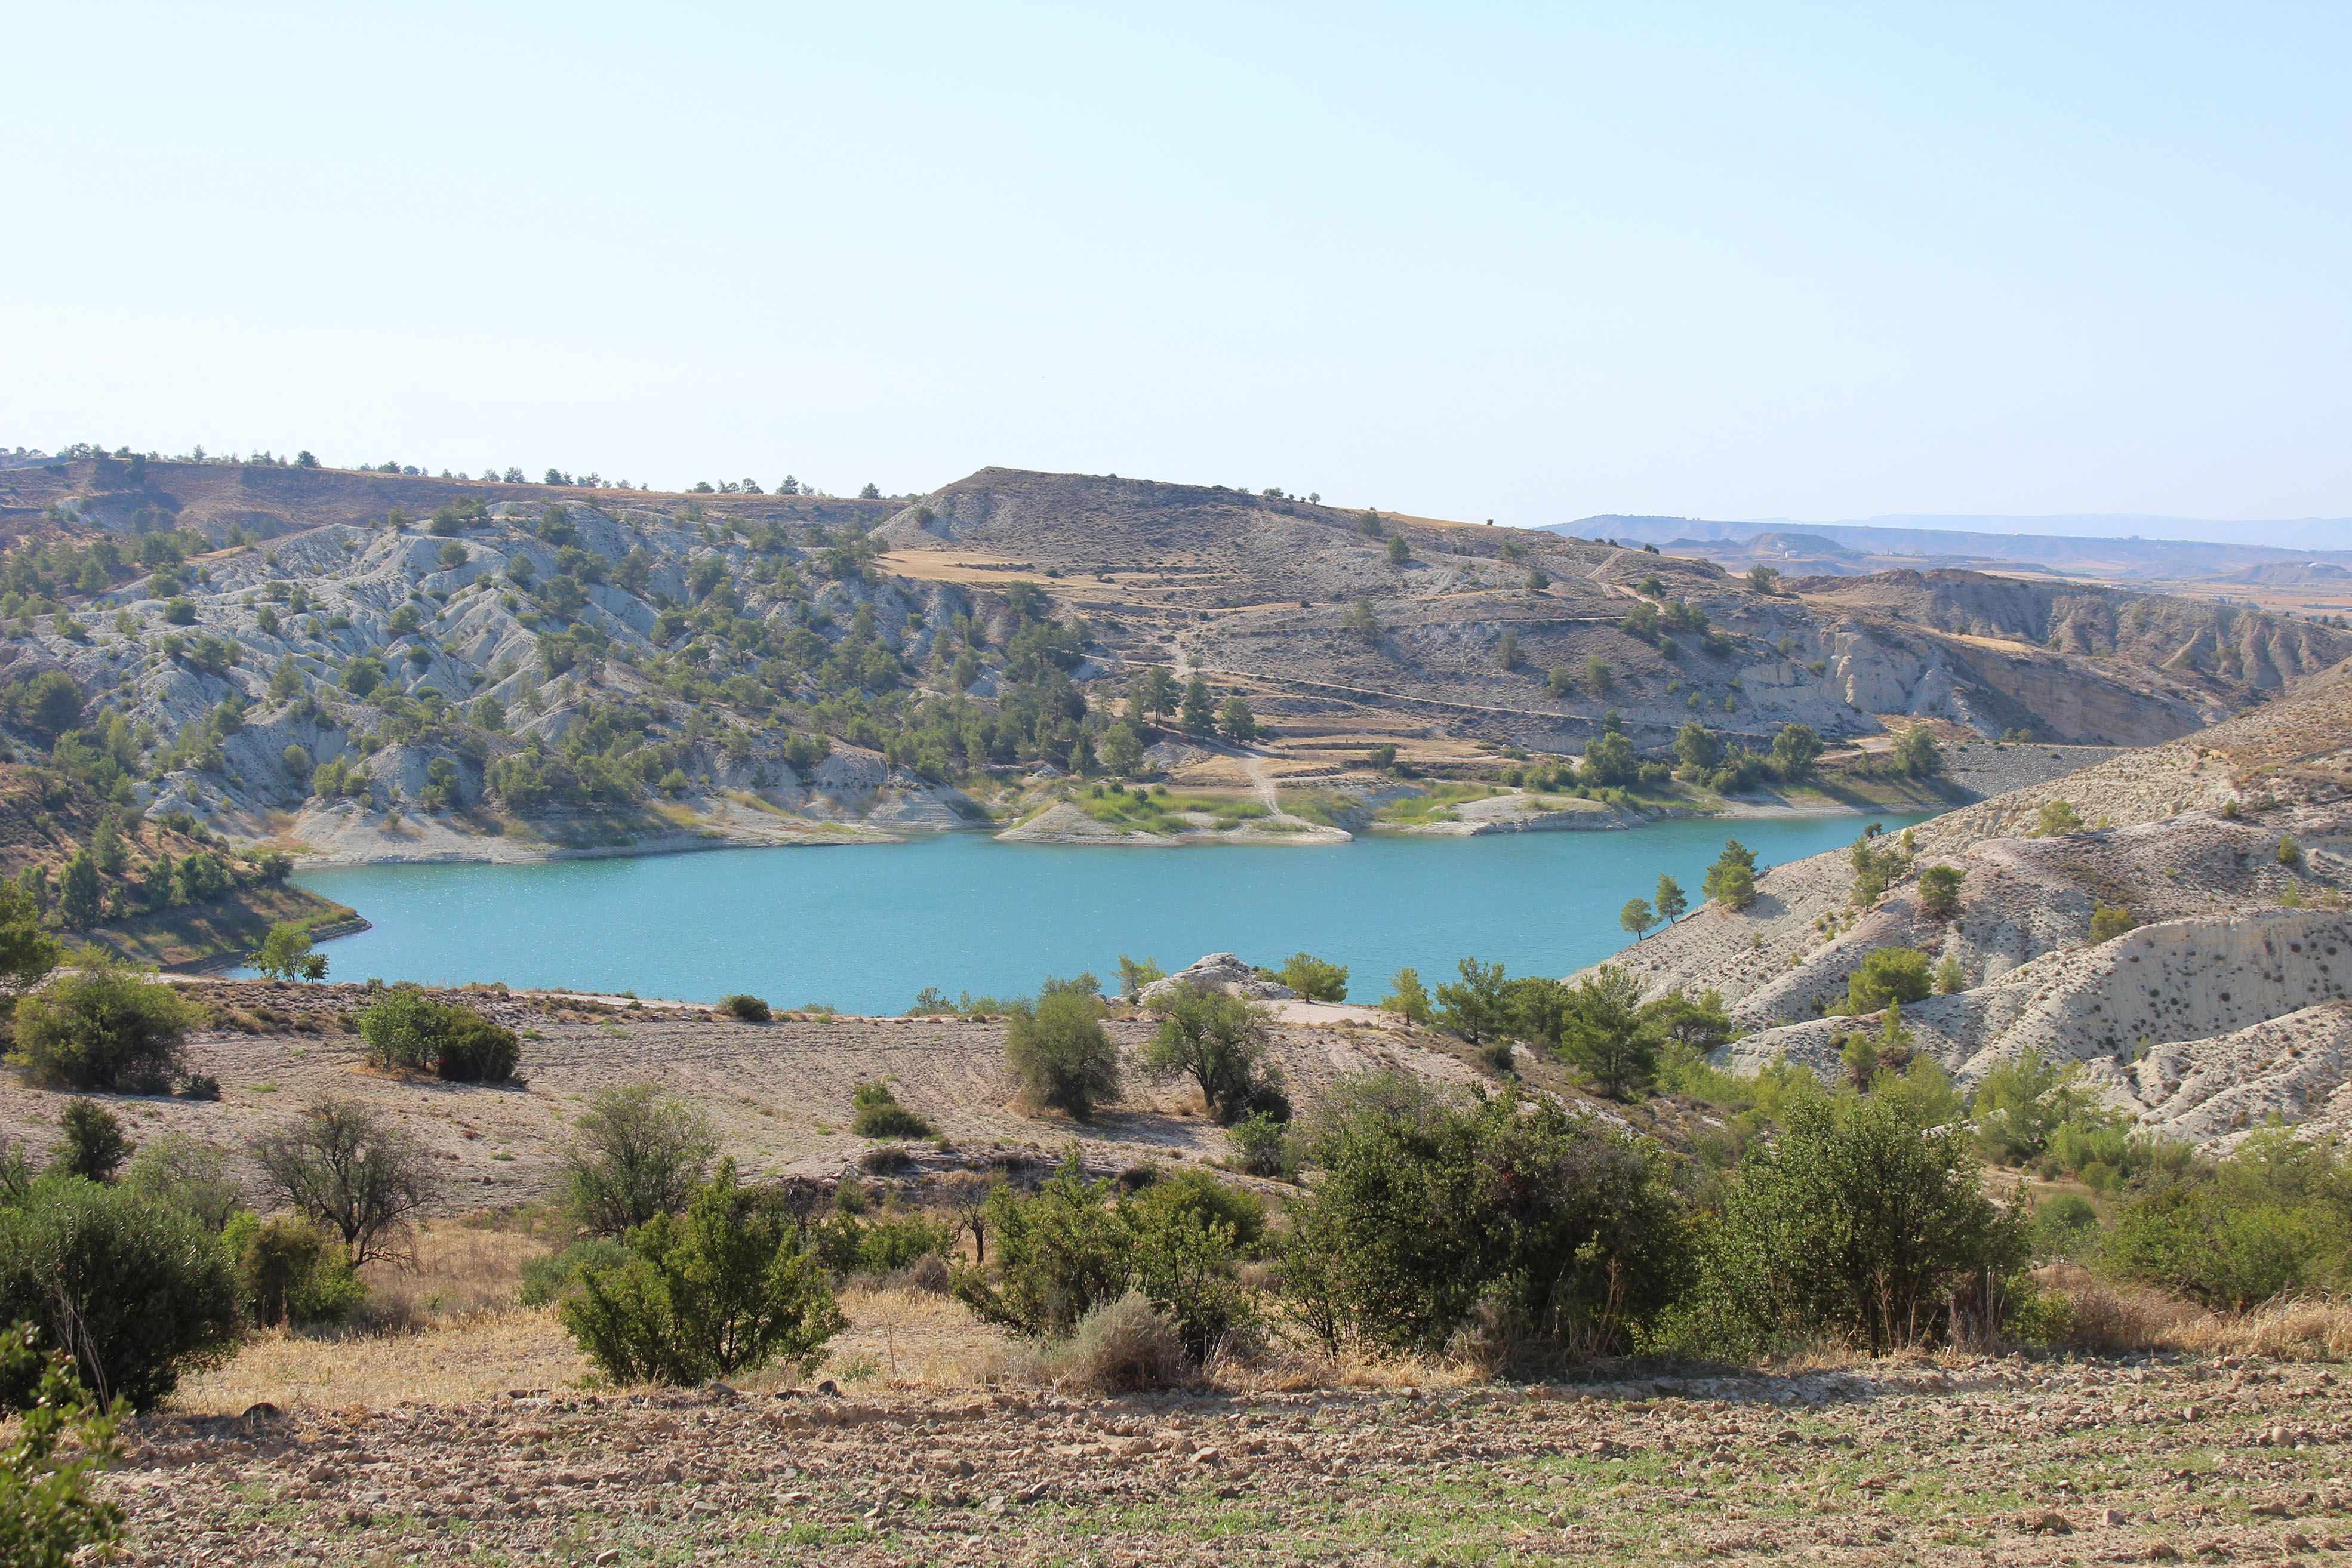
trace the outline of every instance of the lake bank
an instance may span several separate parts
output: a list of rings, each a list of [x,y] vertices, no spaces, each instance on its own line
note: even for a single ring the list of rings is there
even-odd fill
[[[659,830],[590,842],[566,841],[519,823],[499,822],[493,832],[450,815],[404,816],[340,827],[329,850],[303,841],[279,841],[304,872],[377,866],[529,865],[754,849],[899,845],[938,838],[971,836],[1006,843],[1104,848],[1181,848],[1202,846],[1325,847],[1392,836],[1453,839],[1528,832],[1601,832],[1634,831],[1664,821],[1727,821],[1927,814],[1907,801],[1893,806],[1839,799],[1724,798],[1705,807],[1649,800],[1622,804],[1481,787],[1486,793],[1444,800],[1440,782],[1438,805],[1431,812],[1397,815],[1389,810],[1351,814],[1347,823],[1295,815],[1286,810],[1219,811],[1202,802],[1202,791],[1180,792],[1178,810],[1112,811],[1087,799],[1055,800],[1005,822],[793,820],[727,807],[682,827],[673,819],[694,814],[678,805]]]

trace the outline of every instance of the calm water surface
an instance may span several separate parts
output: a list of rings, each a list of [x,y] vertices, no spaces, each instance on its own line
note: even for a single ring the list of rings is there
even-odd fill
[[[1009,844],[962,832],[898,845],[753,849],[530,865],[384,866],[307,872],[300,884],[360,909],[375,928],[325,945],[335,979],[479,980],[698,999],[750,990],[781,1007],[822,1001],[849,1012],[901,1012],[923,987],[1002,996],[1032,993],[1042,977],[1089,970],[1111,982],[1122,952],[1177,969],[1207,951],[1230,950],[1268,966],[1301,948],[1351,967],[1351,998],[1374,1000],[1396,968],[1412,964],[1431,981],[1470,953],[1519,973],[1564,974],[1625,946],[1618,914],[1628,898],[1650,896],[1661,871],[1677,876],[1692,898],[1727,836],[1737,836],[1768,865],[1848,844],[1869,820],[1895,830],[1918,816],[1663,822],[1626,831],[1528,833],[1447,840],[1368,838],[1343,846],[1119,849]]]

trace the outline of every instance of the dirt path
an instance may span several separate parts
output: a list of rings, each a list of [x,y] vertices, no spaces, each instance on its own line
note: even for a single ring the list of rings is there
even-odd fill
[[[2028,1363],[2014,1359],[1790,1376],[1671,1377],[1593,1385],[1069,1398],[1019,1388],[803,1394],[541,1392],[468,1405],[149,1419],[133,1425],[129,1458],[103,1484],[126,1507],[134,1563],[823,1563],[833,1568],[912,1564],[1360,1564],[1606,1563],[2055,1563],[2302,1558],[2352,1547],[2352,1406],[2333,1375],[2306,1366]]]

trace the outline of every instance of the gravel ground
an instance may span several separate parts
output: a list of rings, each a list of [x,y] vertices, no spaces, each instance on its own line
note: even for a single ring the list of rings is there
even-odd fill
[[[2034,1364],[2014,1358],[1802,1375],[1563,1385],[1069,1399],[1038,1393],[554,1395],[363,1411],[147,1418],[109,1485],[131,1512],[130,1560],[141,1563],[1527,1563],[1565,1562],[2056,1563],[2324,1560],[2352,1546],[2352,1410],[2334,1373],[2261,1363]]]

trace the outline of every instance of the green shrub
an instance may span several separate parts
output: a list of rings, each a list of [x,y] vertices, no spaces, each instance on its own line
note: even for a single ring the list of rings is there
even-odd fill
[[[564,1152],[567,1195],[571,1208],[583,1228],[599,1235],[617,1236],[663,1215],[682,1209],[707,1176],[718,1151],[709,1117],[651,1084],[634,1084],[600,1091],[577,1124]]]
[[[0,1387],[26,1390],[21,1399],[25,1413],[15,1427],[11,1443],[0,1451],[0,1561],[17,1568],[62,1568],[97,1559],[83,1554],[118,1540],[123,1521],[121,1509],[98,1496],[94,1479],[121,1452],[115,1431],[122,1407],[105,1408],[76,1382],[68,1357],[41,1354],[39,1330],[21,1323],[0,1335]]]
[[[469,1009],[453,1006],[436,1040],[432,1070],[444,1081],[503,1082],[512,1080],[520,1059],[520,1040],[515,1033]]]
[[[576,1285],[580,1276],[590,1268],[608,1269],[624,1263],[633,1255],[623,1242],[609,1237],[589,1236],[576,1240],[563,1249],[529,1259],[522,1267],[520,1302],[528,1308],[550,1305],[566,1297]]]
[[[1387,1074],[1339,1087],[1318,1115],[1309,1151],[1326,1175],[1291,1205],[1292,1239],[1283,1258],[1285,1289],[1304,1323],[1333,1347],[1352,1337],[1387,1349],[1436,1351],[1484,1305],[1511,1323],[1514,1333],[1576,1355],[1626,1350],[1679,1291],[1688,1252],[1685,1225],[1654,1148],[1610,1124],[1511,1090],[1464,1101]]]
[[[2095,906],[2089,926],[2089,939],[2094,944],[2102,944],[2136,929],[2138,922],[2127,908],[2098,902]]]
[[[2061,1193],[2050,1198],[2034,1210],[2026,1233],[2032,1256],[2040,1260],[2064,1260],[2080,1256],[2097,1240],[2100,1222],[2095,1207],[2086,1199],[2073,1193]]]
[[[1302,951],[1291,956],[1277,973],[1277,978],[1305,999],[1326,1002],[1341,1002],[1346,998],[1349,971],[1346,966],[1331,964]]]
[[[284,1215],[265,1221],[247,1212],[235,1216],[223,1231],[223,1241],[234,1260],[241,1304],[251,1322],[267,1327],[289,1322],[304,1326],[341,1322],[365,1301],[366,1293],[331,1233],[308,1219]]]
[[[1255,1252],[1265,1239],[1267,1224],[1266,1204],[1255,1192],[1220,1179],[1202,1169],[1189,1166],[1159,1175],[1120,1202],[1120,1212],[1133,1223],[1159,1214],[1181,1211],[1224,1227],[1232,1235],[1233,1246],[1242,1253]]]
[[[846,1232],[838,1272],[887,1276],[907,1269],[925,1256],[947,1256],[952,1249],[953,1232],[946,1223],[918,1213],[887,1211],[867,1221],[844,1216],[835,1222]]]
[[[2219,1310],[2240,1311],[2305,1288],[2328,1247],[2318,1217],[2299,1207],[2273,1203],[2239,1207],[2213,1186],[2167,1185],[2129,1204],[2119,1216],[2102,1252],[2102,1260],[2115,1273],[2159,1287]]]
[[[52,1155],[51,1168],[62,1174],[98,1182],[110,1182],[132,1149],[121,1121],[114,1113],[93,1101],[79,1098],[68,1102],[58,1117],[62,1139]]]
[[[2257,1133],[2219,1163],[2188,1162],[2153,1180],[2121,1208],[2098,1257],[2108,1271],[2184,1295],[2218,1310],[2242,1310],[2281,1296],[2315,1291],[2341,1291],[2352,1282],[2352,1166],[2339,1143],[2299,1140],[2282,1128]]]
[[[2084,831],[2084,823],[2071,802],[2062,798],[2042,803],[2039,810],[2036,826],[2027,836],[2039,837],[2060,837],[2074,835]]]
[[[1120,1079],[1118,1048],[1101,1026],[1099,1000],[1089,993],[1050,982],[1034,1001],[1017,1001],[1008,1009],[1005,1048],[1007,1064],[1029,1098],[1037,1104],[1064,1111],[1078,1120],[1088,1120],[1096,1104],[1118,1094]]]
[[[1918,875],[1919,901],[1921,912],[1932,919],[1947,919],[1958,912],[1959,905],[1959,890],[1964,875],[1962,869],[1944,864],[1927,866]]]
[[[1192,1181],[1163,1180],[1119,1204],[1118,1218],[1128,1230],[1131,1288],[1167,1316],[1190,1358],[1203,1362],[1219,1343],[1246,1325],[1250,1316],[1248,1301],[1235,1273],[1238,1229],[1225,1216],[1234,1211],[1226,1195],[1250,1201],[1248,1218],[1262,1231],[1263,1213],[1245,1194],[1239,1194],[1201,1173],[1190,1173]]]
[[[38,1327],[43,1346],[69,1353],[85,1385],[109,1398],[120,1396],[142,1411],[171,1394],[184,1374],[224,1360],[236,1343],[239,1329],[235,1282],[221,1240],[188,1214],[123,1191],[72,1177],[46,1176],[0,1213],[0,1322],[30,1322]],[[22,1408],[35,1390],[27,1377],[0,1389],[0,1407]]]
[[[182,1071],[182,1051],[186,1034],[204,1021],[205,1012],[167,987],[126,969],[98,966],[64,977],[17,1002],[15,1018],[16,1050],[10,1061],[24,1068],[36,1086],[125,1093],[162,1093]]]
[[[1068,1159],[1033,1196],[1022,1197],[1007,1186],[996,1187],[987,1201],[987,1225],[996,1239],[997,1260],[992,1270],[966,1270],[957,1277],[955,1293],[983,1320],[1031,1337],[1066,1336],[1087,1312],[1126,1292],[1130,1279],[1129,1235],[1108,1205],[1108,1184],[1087,1180],[1073,1149]]]
[[[1845,1013],[1855,1016],[1877,1012],[1893,1002],[1911,1005],[1931,995],[1932,975],[1929,956],[1921,950],[1905,947],[1883,947],[1872,950],[1849,977]]]
[[[768,1002],[757,996],[738,993],[722,997],[718,1004],[720,1009],[741,1022],[766,1023],[772,1021],[772,1012]],[[681,777],[678,787],[683,788],[685,782]]]
[[[1266,1178],[1288,1179],[1296,1175],[1298,1164],[1286,1122],[1265,1113],[1256,1113],[1235,1121],[1227,1131],[1236,1166],[1247,1174]]]
[[[238,1209],[244,1195],[230,1173],[226,1152],[179,1132],[165,1132],[139,1145],[121,1177],[124,1189],[142,1198],[180,1207],[214,1231],[221,1230]]]
[[[888,1085],[875,1081],[856,1085],[853,1092],[853,1131],[862,1138],[926,1138],[935,1135],[935,1128],[927,1120],[901,1104]]]
[[[1113,1207],[1109,1184],[1085,1178],[1075,1151],[1034,1195],[1024,1197],[1001,1186],[988,1199],[988,1222],[998,1241],[995,1265],[961,1270],[954,1277],[953,1291],[984,1320],[1036,1339],[1067,1337],[1088,1314],[1134,1290],[1168,1317],[1188,1352],[1197,1358],[1246,1321],[1246,1304],[1234,1273],[1237,1221],[1263,1234],[1263,1208],[1201,1173],[1155,1181]]]
[[[1778,1137],[1750,1145],[1736,1170],[1721,1217],[1703,1249],[1700,1285],[1676,1328],[1683,1343],[1721,1354],[1764,1352],[1786,1343],[1828,1335],[1878,1353],[1941,1341],[1954,1329],[1948,1309],[1956,1299],[1981,1303],[2023,1268],[2027,1254],[2022,1218],[1987,1197],[1968,1140],[1937,1133],[1902,1097],[1811,1094],[1786,1103]]]
[[[804,1364],[845,1325],[822,1269],[782,1212],[740,1186],[731,1160],[695,1193],[683,1215],[659,1215],[627,1234],[627,1261],[580,1270],[578,1292],[561,1305],[561,1319],[591,1360],[614,1383],[697,1384],[761,1366],[780,1358]]]
[[[420,987],[405,984],[393,987],[356,1016],[370,1063],[387,1071],[430,1071],[442,1079],[454,1082],[504,1082],[511,1079],[520,1057],[520,1043],[515,1034],[469,1007],[431,999]]]

